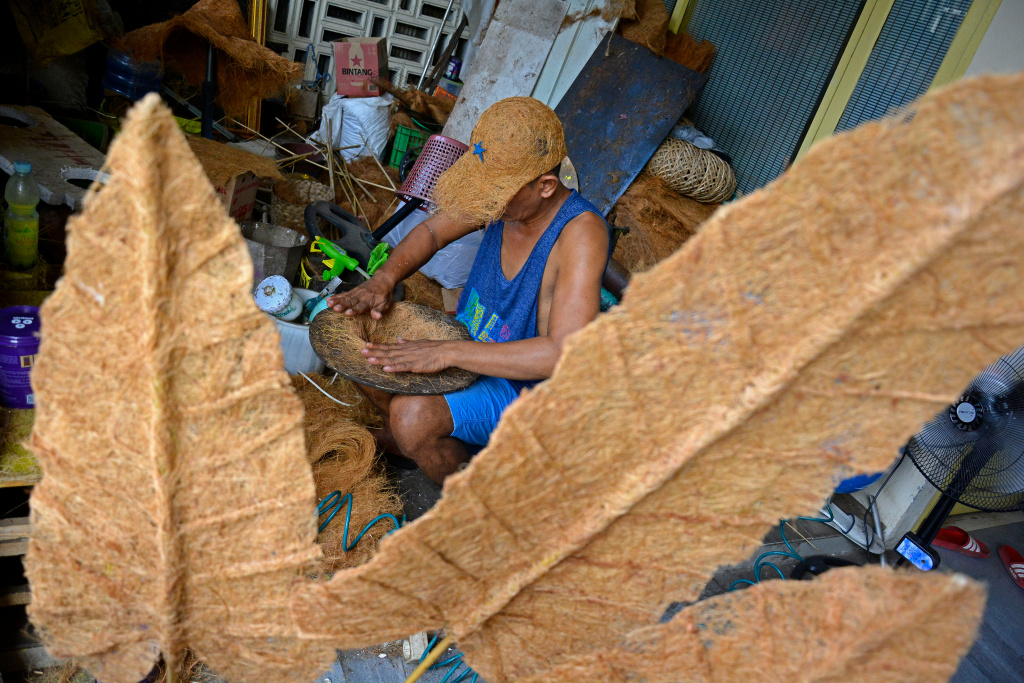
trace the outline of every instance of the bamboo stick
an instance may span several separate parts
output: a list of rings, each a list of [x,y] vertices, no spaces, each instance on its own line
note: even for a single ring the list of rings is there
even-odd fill
[[[279,144],[272,139],[236,120],[237,119],[232,119],[233,122],[252,132],[261,138],[272,144],[279,149],[290,154],[294,153],[293,152]],[[308,163],[324,170],[329,170],[327,167],[312,160],[307,160]]]
[[[392,191],[398,192],[396,187],[395,187],[393,182],[377,157],[370,148],[364,136],[360,132],[360,136],[363,142],[376,164],[391,187]]]
[[[326,133],[327,153],[329,161],[328,164],[328,168],[331,192],[335,194],[335,180],[333,156],[334,158],[331,131],[329,124],[326,128]]]

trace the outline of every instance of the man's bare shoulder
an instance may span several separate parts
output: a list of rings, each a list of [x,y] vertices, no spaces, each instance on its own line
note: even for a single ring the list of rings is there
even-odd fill
[[[564,227],[557,243],[560,250],[578,258],[596,258],[603,263],[607,256],[610,236],[607,225],[601,217],[590,211],[586,211],[571,219]]]

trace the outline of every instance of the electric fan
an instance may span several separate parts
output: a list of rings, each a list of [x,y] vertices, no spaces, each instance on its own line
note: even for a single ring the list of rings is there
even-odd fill
[[[925,571],[938,565],[938,554],[929,546],[957,502],[983,511],[1011,511],[1024,509],[1024,346],[992,364],[976,377],[955,402],[925,425],[906,445],[906,453],[928,481],[940,492],[941,496],[916,533],[907,533],[895,548],[902,557]]]

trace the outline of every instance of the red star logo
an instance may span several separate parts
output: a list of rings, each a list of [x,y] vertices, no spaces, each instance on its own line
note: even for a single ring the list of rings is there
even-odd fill
[[[354,66],[362,66],[362,58],[357,56],[358,57],[353,57],[351,61]]]

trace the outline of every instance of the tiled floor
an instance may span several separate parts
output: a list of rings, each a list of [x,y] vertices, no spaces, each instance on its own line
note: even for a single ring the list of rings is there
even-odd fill
[[[1007,544],[1024,553],[1024,523],[971,531],[972,535],[987,545],[992,555],[986,559],[975,559],[942,549],[938,549],[942,561],[940,571],[955,571],[985,582],[989,590],[984,618],[974,645],[952,679],[952,683],[1024,683],[1024,591],[1011,580],[996,553],[1000,545]]]

